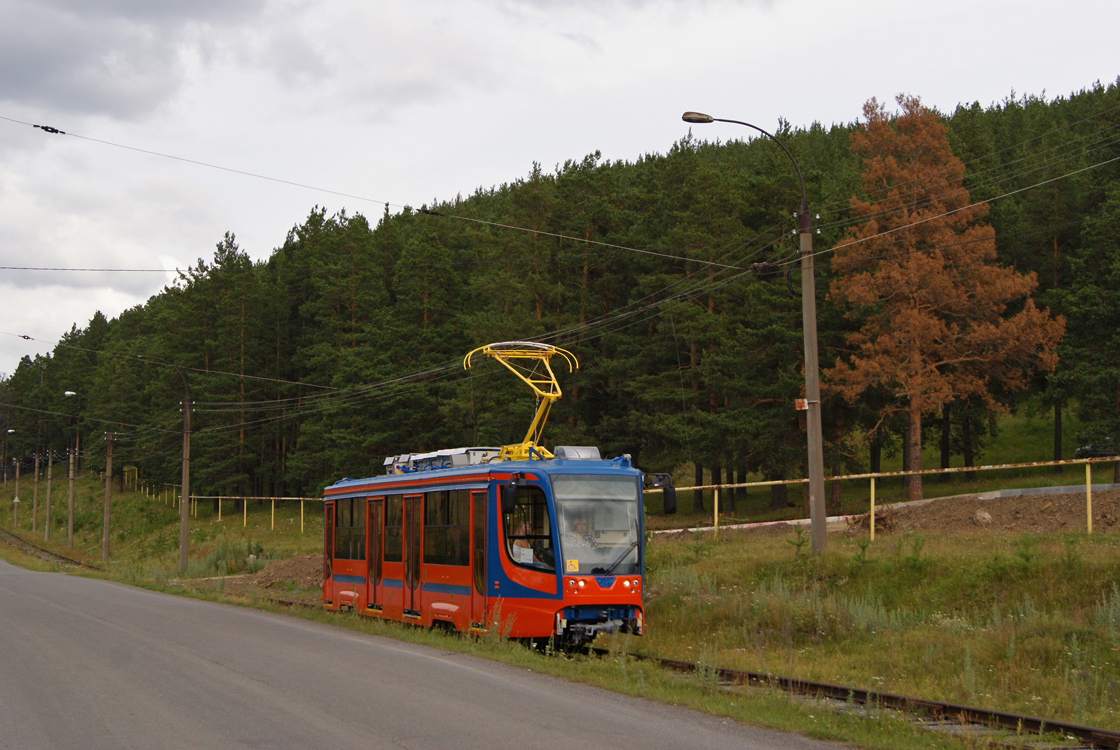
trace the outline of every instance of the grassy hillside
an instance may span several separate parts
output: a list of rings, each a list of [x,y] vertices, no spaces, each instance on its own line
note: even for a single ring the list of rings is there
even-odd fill
[[[647,636],[614,644],[620,649],[997,708],[1097,726],[1120,728],[1120,536],[1115,531],[1007,534],[882,534],[872,546],[866,536],[831,536],[826,554],[813,559],[796,531],[656,535],[647,551]],[[820,720],[821,707],[802,707],[768,694],[738,700],[699,680],[683,685],[618,661],[604,667],[563,661],[543,668],[569,677],[750,720],[840,739],[865,747],[961,747],[958,740],[899,739],[910,730],[888,730],[847,718]],[[226,500],[220,521],[210,502],[202,502],[191,522],[190,577],[201,578],[255,570],[270,560],[320,551],[322,535],[321,505],[305,503],[302,530],[299,504],[250,504],[245,518]],[[178,510],[141,492],[114,496],[110,575],[125,581],[161,587],[177,576]],[[1046,459],[1037,445],[1050,438],[1047,421],[1023,416],[1008,418],[981,463]],[[86,477],[77,483],[74,556],[99,562],[103,484]],[[994,474],[970,484],[957,474],[950,483],[927,482],[927,495],[957,495],[992,487],[1080,483],[1085,476],[1079,466],[1056,476],[1051,470]],[[52,548],[64,552],[66,483],[58,480],[53,492]],[[31,482],[21,482],[20,533],[31,538]],[[409,628],[346,620],[352,626],[398,637],[421,637]],[[845,507],[858,511],[866,501],[866,482],[845,486]],[[764,518],[769,498],[761,494],[741,509],[740,518]],[[519,652],[464,642],[460,647],[517,662]],[[41,540],[45,484],[40,485],[38,534]],[[1111,480],[1111,465],[1098,467],[1097,481]],[[651,515],[651,525],[670,521]]]
[[[1062,534],[883,536],[872,546],[865,537],[831,536],[826,554],[815,559],[796,547],[794,534],[724,532],[716,540],[710,532],[660,536],[650,545],[648,558],[647,615],[653,633],[641,646],[664,656],[975,705],[1099,726],[1120,727],[1120,535],[1076,532]]]

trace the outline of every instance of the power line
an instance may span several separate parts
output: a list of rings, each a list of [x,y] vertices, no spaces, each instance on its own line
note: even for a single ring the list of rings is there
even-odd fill
[[[14,123],[41,129],[48,133],[68,136],[113,147],[250,177],[353,199],[406,210],[407,206],[365,196],[357,195],[228,167],[198,160],[80,135],[0,115],[0,119]],[[523,227],[421,208],[419,213],[452,218],[463,221],[473,222],[505,229],[543,235],[615,249],[657,256],[704,263],[704,262],[659,252]],[[31,269],[10,269],[14,270],[33,270]],[[88,269],[94,272],[101,269]],[[36,270],[52,270],[46,268]]]
[[[193,159],[81,135],[71,132],[62,131],[50,126],[39,125],[0,115],[0,119],[40,129],[48,133],[67,136],[116,148],[168,159],[254,178],[358,200],[405,208],[377,199],[333,190],[307,184],[215,164]]]
[[[959,207],[900,226],[891,228],[867,237],[847,241],[833,247],[813,252],[814,256],[837,251],[902,231],[973,208],[984,205],[1048,184],[1119,161],[1120,155],[1113,158],[1027,186],[1006,192],[998,196]]]

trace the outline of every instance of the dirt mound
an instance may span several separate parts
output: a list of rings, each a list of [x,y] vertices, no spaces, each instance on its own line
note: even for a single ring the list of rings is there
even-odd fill
[[[322,554],[311,554],[271,562],[254,574],[202,579],[187,583],[211,591],[217,589],[223,594],[235,597],[246,597],[252,600],[266,600],[316,606],[321,603],[322,595],[323,563]]]
[[[267,588],[271,588],[279,584],[285,584],[306,589],[321,589],[323,577],[323,554],[310,554],[272,562],[249,578],[255,585]]]
[[[1068,531],[1084,531],[1086,527],[1086,498],[1083,492],[1066,494],[1043,494],[983,499],[979,497],[961,497],[935,500],[925,504],[892,507],[892,519],[897,532],[918,531],[932,533],[1052,533]],[[1093,530],[1104,532],[1120,529],[1120,490],[1092,492]]]

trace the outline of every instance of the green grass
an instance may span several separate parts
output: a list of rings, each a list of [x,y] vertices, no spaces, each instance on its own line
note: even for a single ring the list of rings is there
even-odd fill
[[[702,656],[718,665],[981,706],[1090,725],[1120,728],[1120,539],[1115,535],[893,538],[869,546],[854,538],[833,537],[823,557],[800,555],[787,537],[729,531],[716,539],[710,534],[657,537],[648,548],[646,600],[650,632],[641,647],[659,655],[692,660]]]

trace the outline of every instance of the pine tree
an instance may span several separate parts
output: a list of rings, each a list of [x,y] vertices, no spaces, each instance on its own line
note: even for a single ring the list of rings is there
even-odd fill
[[[950,150],[944,124],[915,97],[898,96],[903,113],[894,121],[874,98],[863,107],[866,123],[851,134],[852,149],[863,158],[862,197],[852,198],[852,213],[862,221],[835,250],[831,267],[838,276],[830,287],[829,298],[847,309],[847,314],[860,328],[847,336],[848,350],[825,375],[827,383],[851,402],[870,389],[886,388],[896,397],[886,410],[905,412],[909,417],[906,438],[907,470],[920,470],[922,417],[957,399],[971,397],[995,408],[994,385],[1008,391],[1023,388],[1033,369],[1053,370],[1057,361],[1056,348],[1065,324],[1037,307],[1028,296],[1036,286],[1035,274],[1021,274],[996,264],[994,229],[981,222],[987,211],[986,204],[972,204],[963,185],[964,165]],[[910,481],[910,499],[921,498],[920,476]]]

